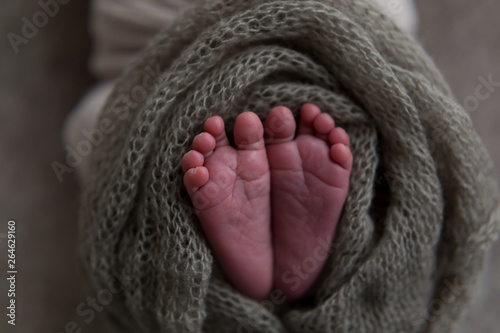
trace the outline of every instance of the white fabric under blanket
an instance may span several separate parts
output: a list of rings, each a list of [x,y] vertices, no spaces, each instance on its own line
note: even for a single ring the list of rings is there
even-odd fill
[[[94,46],[94,50],[90,64],[93,74],[104,80],[114,79],[121,73],[126,66],[147,44],[150,39],[157,33],[170,25],[180,12],[189,8],[196,3],[196,0],[94,0],[92,7],[90,24]]]
[[[194,5],[199,0],[93,0],[90,25],[94,42],[94,52],[90,64],[92,72],[99,78],[105,80],[113,79],[120,75],[127,64],[145,47],[147,43],[156,33],[170,25],[178,14]],[[418,22],[414,0],[375,0],[384,10],[387,15],[393,18],[400,27],[410,33],[415,34],[417,30]]]
[[[156,34],[170,25],[179,14],[195,5],[199,0],[93,0],[89,24],[93,41],[93,51],[89,65],[91,71],[101,82],[84,97],[67,118],[63,131],[64,143],[75,150],[79,142],[86,140],[82,132],[93,130],[98,114],[114,85],[113,81],[120,76],[128,64],[145,48],[148,43]],[[374,0],[388,17],[392,17],[401,29],[415,36],[418,28],[418,16],[413,0]],[[81,184],[85,181],[87,161],[85,159],[75,168]]]

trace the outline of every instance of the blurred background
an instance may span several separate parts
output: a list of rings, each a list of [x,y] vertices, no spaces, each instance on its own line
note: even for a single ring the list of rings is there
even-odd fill
[[[24,17],[31,18],[40,8],[36,0],[12,0],[0,2],[0,71],[0,232],[5,234],[7,221],[14,219],[17,223],[17,317],[15,329],[7,325],[4,312],[7,305],[5,276],[7,241],[0,233],[0,261],[1,266],[0,299],[1,317],[0,332],[46,333],[73,332],[110,332],[101,312],[95,310],[95,318],[87,323],[75,312],[80,305],[96,295],[88,294],[76,260],[75,245],[77,234],[78,185],[71,175],[65,174],[63,182],[59,182],[51,166],[52,161],[64,161],[65,155],[61,141],[61,128],[65,117],[82,95],[94,83],[86,68],[91,48],[87,25],[89,5],[87,1],[72,0],[61,6],[59,12],[49,19],[31,38],[19,41],[18,53],[14,50],[8,38],[10,31],[20,35]],[[477,86],[491,75],[493,81],[500,82],[500,0],[421,0],[417,2],[420,14],[420,28],[419,39],[442,71],[452,88],[458,101],[470,103],[471,116],[479,134],[495,161],[497,176],[500,176],[500,87],[492,91],[489,97],[478,101],[477,109],[472,104]],[[469,311],[458,326],[458,332],[500,332],[500,242],[496,242],[489,256],[484,275],[477,287],[477,295]],[[77,327],[68,326],[73,320]]]

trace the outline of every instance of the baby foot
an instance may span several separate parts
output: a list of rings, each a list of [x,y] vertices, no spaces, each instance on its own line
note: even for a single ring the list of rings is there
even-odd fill
[[[275,265],[274,278],[275,288],[282,290],[288,299],[297,299],[304,295],[315,281],[321,271],[327,256],[347,193],[352,162],[352,155],[349,149],[349,137],[342,128],[335,127],[333,119],[329,115],[322,113],[318,107],[312,104],[305,104],[301,110],[301,116],[297,137],[293,141],[296,125],[292,113],[287,107],[277,107],[271,110],[266,121],[266,147],[271,173],[271,183],[272,221]]]
[[[234,138],[237,149],[231,147],[224,131],[224,123],[221,117],[215,116],[208,119],[204,125],[205,132],[196,136],[193,142],[193,149],[184,155],[182,162],[185,186],[192,200],[195,210],[216,257],[229,278],[236,288],[249,297],[256,299],[262,299],[268,295],[272,287],[273,257],[270,221],[270,175],[263,134],[263,126],[257,115],[251,112],[244,112],[237,117],[234,129]]]

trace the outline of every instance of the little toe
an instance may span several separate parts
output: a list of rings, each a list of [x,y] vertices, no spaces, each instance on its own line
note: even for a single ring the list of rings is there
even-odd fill
[[[209,173],[206,167],[201,166],[199,167],[192,168],[186,171],[184,175],[184,184],[189,194],[191,195],[200,187],[204,185],[208,182],[209,178]]]
[[[344,129],[340,127],[335,127],[329,134],[328,139],[331,145],[338,144],[336,143],[341,143],[348,147],[349,147],[350,143],[349,137],[345,130]]]
[[[223,119],[219,116],[214,116],[208,119],[207,119],[204,125],[204,130],[213,136],[216,142],[216,148],[223,146],[229,146],[229,142],[226,135],[224,128],[225,128]]]
[[[333,145],[330,149],[330,157],[333,162],[336,163],[346,170],[350,170],[352,166],[352,163],[353,159],[352,154],[349,148],[345,145],[341,143],[338,143]]]
[[[216,141],[214,137],[210,133],[204,132],[195,137],[193,141],[193,149],[197,151],[206,157],[207,157],[212,153],[216,146]]]
[[[191,150],[185,154],[182,159],[182,168],[183,172],[185,172],[190,169],[197,167],[202,166],[204,162],[204,156],[199,152],[195,150]]]
[[[292,140],[295,134],[296,125],[295,120],[292,113],[288,107],[279,106],[272,109],[269,113],[266,119],[265,126],[266,144],[274,144],[288,141]]]
[[[321,112],[318,106],[310,103],[302,105],[300,119],[298,131],[298,135],[303,135],[305,134],[314,135],[315,131],[313,125],[315,119]]]
[[[265,145],[263,136],[264,132],[262,124],[259,118],[255,113],[251,112],[244,112],[238,116],[235,122],[234,131],[234,139],[235,143],[240,150],[257,150],[264,149]]]

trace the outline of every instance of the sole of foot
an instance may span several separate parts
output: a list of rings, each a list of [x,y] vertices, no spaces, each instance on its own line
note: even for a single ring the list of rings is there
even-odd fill
[[[301,109],[300,121],[295,139],[296,123],[291,111],[285,107],[277,107],[271,110],[266,120],[265,130],[266,134],[266,147],[271,175],[271,200],[274,253],[274,287],[282,291],[287,298],[293,300],[304,296],[314,283],[323,268],[347,194],[352,163],[352,155],[349,149],[349,137],[343,129],[335,126],[334,120],[313,104],[305,104]]]
[[[263,134],[263,126],[257,115],[251,112],[244,112],[237,117],[234,130],[235,149],[230,145],[225,133],[223,118],[216,116],[209,118],[204,125],[204,131],[193,139],[193,149],[185,154],[182,161],[182,166],[184,173],[184,184],[190,196],[198,217],[216,258],[232,283],[243,294],[254,299],[263,299],[268,295],[272,287],[273,265],[273,255],[270,220],[271,216],[270,205],[270,174]]]

